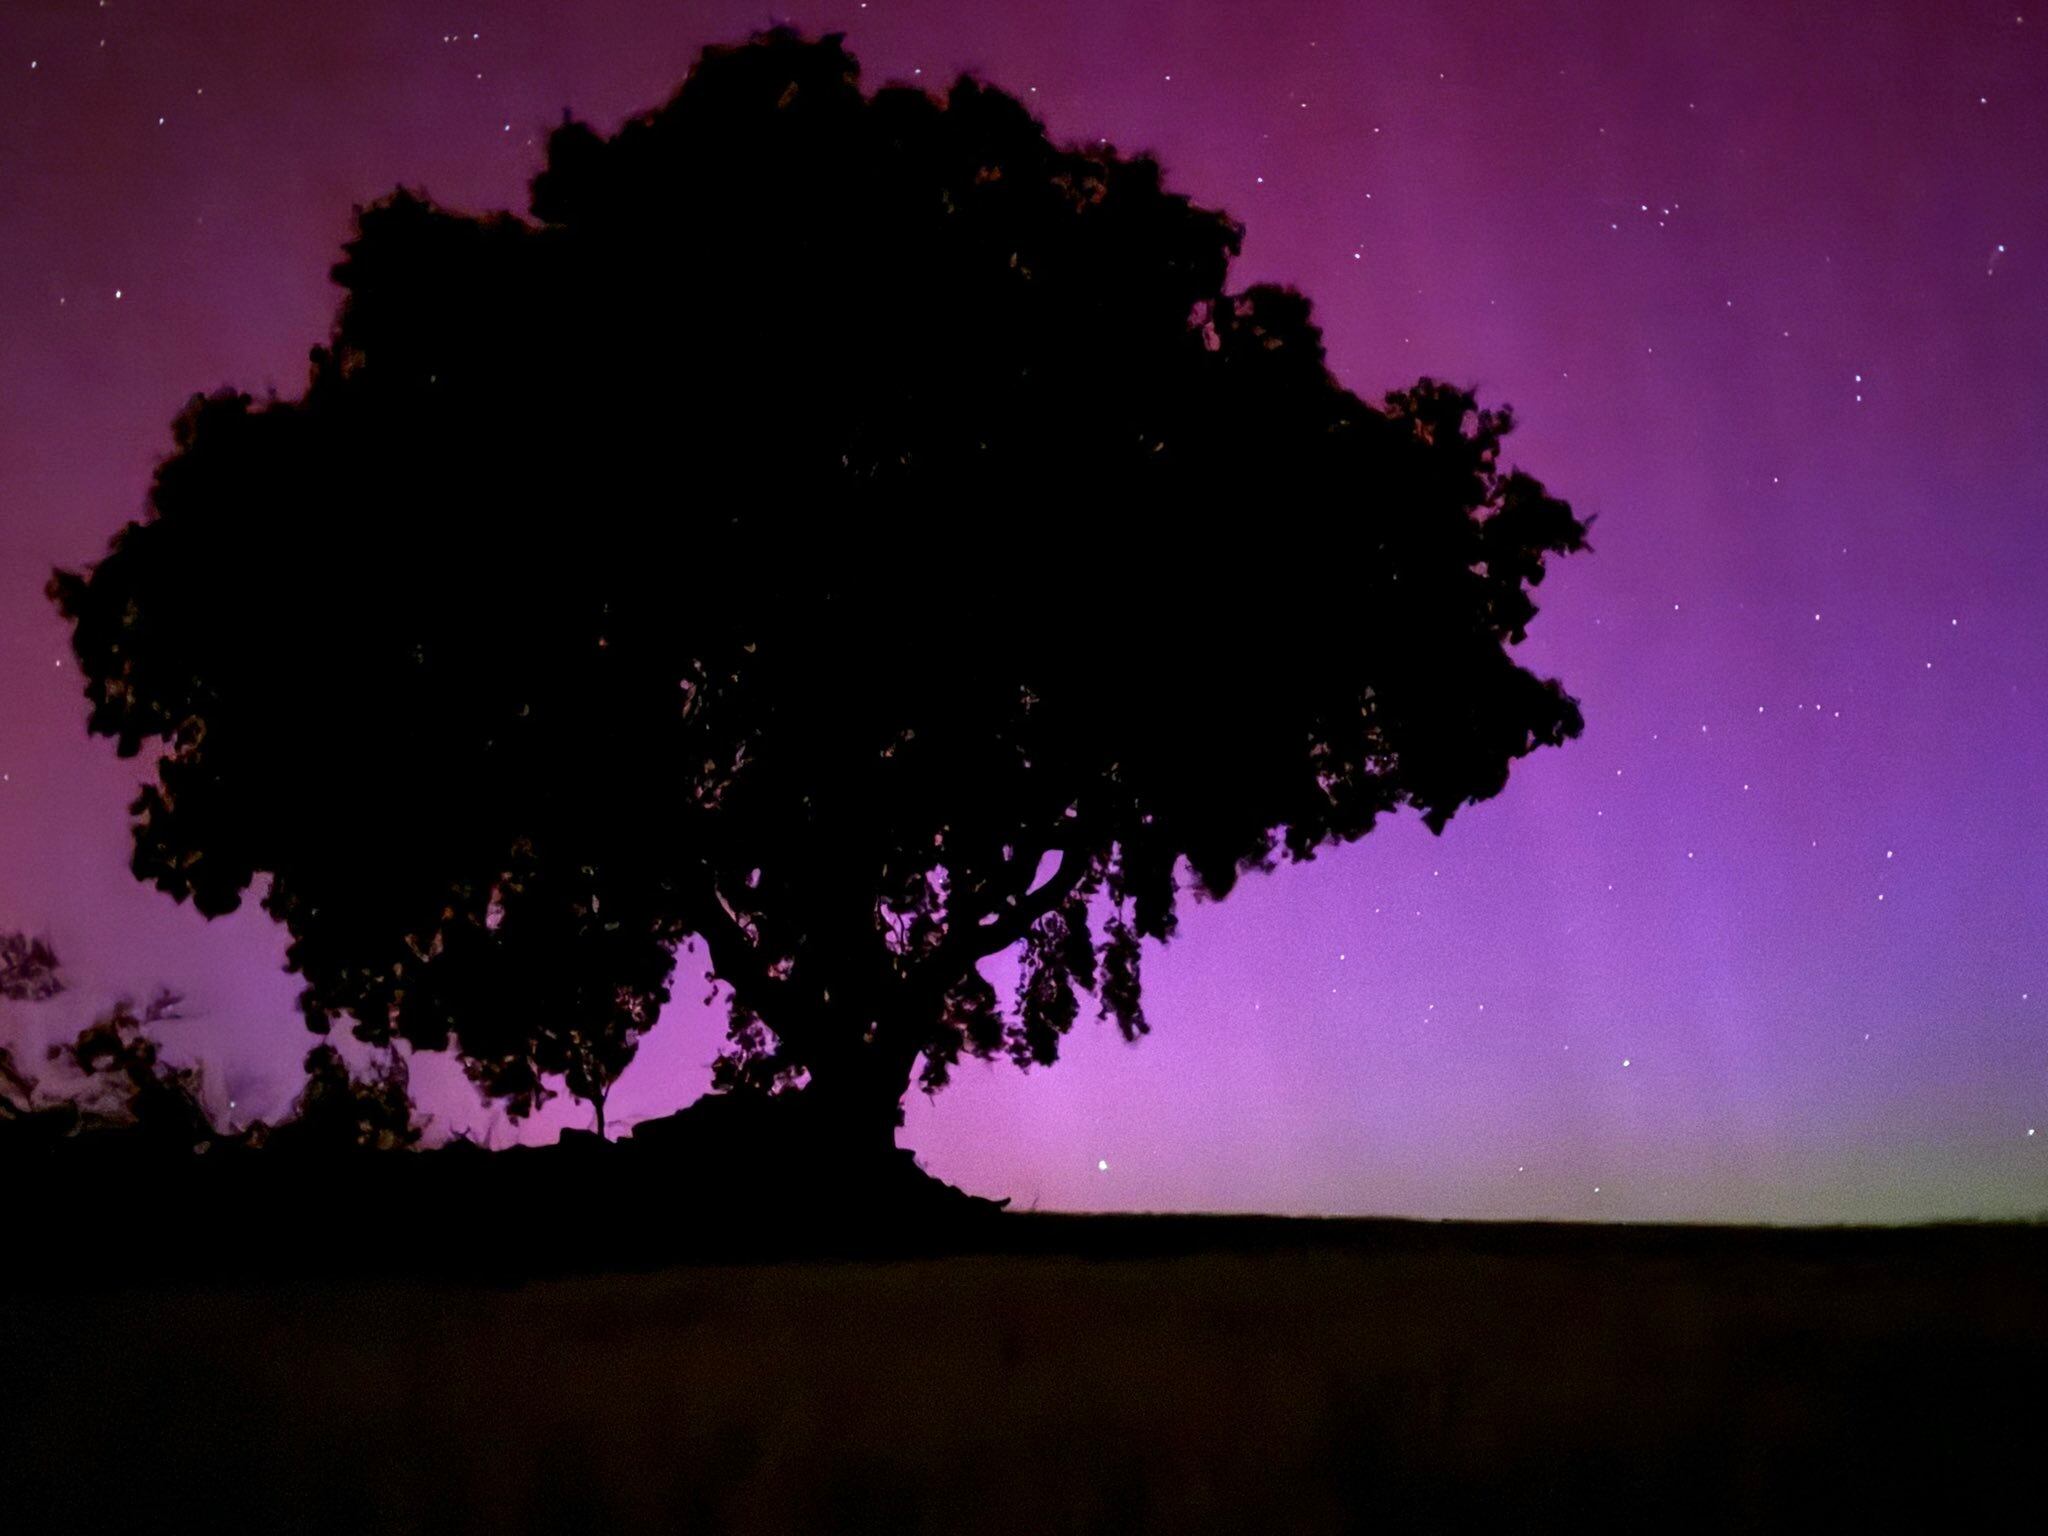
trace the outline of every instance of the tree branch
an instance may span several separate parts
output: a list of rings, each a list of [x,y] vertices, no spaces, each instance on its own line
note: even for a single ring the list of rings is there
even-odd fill
[[[907,1083],[913,1063],[936,1019],[932,1016],[948,992],[977,960],[1004,951],[1023,937],[1034,923],[1065,901],[1089,870],[1092,859],[1077,839],[1064,850],[1053,875],[1035,890],[1020,894],[989,923],[975,922],[949,928],[945,938],[906,980],[899,1007],[878,1022],[877,1047],[885,1057],[895,1057]],[[1030,856],[1033,872],[1044,857],[1042,850]]]
[[[1022,938],[1036,921],[1062,903],[1087,873],[1091,858],[1078,843],[1062,851],[1060,861],[1052,876],[1042,886],[1018,897],[1013,904],[999,910],[994,921],[953,930],[938,954],[941,961],[974,961],[1005,950]]]
[[[750,1012],[761,1018],[767,1016],[770,978],[760,953],[718,894],[714,877],[707,868],[703,885],[689,905],[686,917],[692,931],[703,940],[710,955],[713,976],[730,987],[736,999]]]
[[[973,922],[978,925],[981,918],[1003,911],[1008,898],[1023,896],[1045,855],[1053,845],[1052,839],[1035,839],[1028,845],[1020,841],[1009,845],[1012,857],[972,892],[974,899],[992,903],[974,915]],[[947,915],[949,931],[959,931],[952,926],[954,913],[949,902]]]

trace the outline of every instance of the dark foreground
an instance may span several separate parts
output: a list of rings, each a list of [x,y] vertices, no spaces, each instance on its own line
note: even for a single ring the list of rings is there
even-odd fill
[[[0,1502],[8,1530],[1226,1532],[1391,1529],[1629,1529],[2038,1528],[2048,1395],[2048,1228],[1793,1231],[1000,1215],[923,1243],[921,1255],[688,1262],[608,1273],[467,1273],[372,1266],[344,1279],[202,1270],[88,1287],[18,1268],[0,1299]],[[519,1240],[566,1253],[579,1244],[575,1210],[557,1210]]]

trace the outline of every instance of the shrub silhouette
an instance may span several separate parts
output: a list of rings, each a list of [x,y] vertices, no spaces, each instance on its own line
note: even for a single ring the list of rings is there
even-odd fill
[[[45,1001],[65,990],[59,962],[47,941],[31,938],[20,932],[0,932],[0,1001]]]
[[[187,1153],[221,1139],[204,1101],[203,1069],[175,1064],[163,1057],[154,1030],[180,1016],[181,996],[168,989],[160,989],[139,1010],[130,998],[123,998],[68,1043],[49,1047],[49,1060],[62,1062],[88,1081],[88,1095],[74,1100],[83,1133],[116,1131],[135,1146],[159,1153]]]
[[[410,1097],[408,1067],[402,1055],[390,1051],[359,1078],[332,1044],[318,1044],[304,1060],[307,1080],[285,1119],[275,1125],[258,1120],[238,1130],[218,1125],[207,1103],[204,1066],[178,1064],[162,1054],[160,1027],[181,1017],[182,997],[161,987],[145,1005],[124,996],[68,1042],[49,1046],[46,1058],[67,1071],[53,1087],[27,1072],[8,1046],[0,1046],[0,1160],[65,1150],[90,1156],[111,1149],[174,1162],[204,1151],[224,1156],[267,1148],[276,1153],[326,1155],[355,1150],[404,1150],[417,1146],[425,1130]],[[0,932],[0,999],[42,1001],[64,990],[60,963],[46,942]]]
[[[404,1058],[395,1052],[388,1053],[363,1077],[355,1076],[335,1046],[322,1041],[309,1052],[304,1063],[306,1081],[287,1119],[264,1134],[263,1145],[270,1151],[332,1156],[341,1152],[406,1150],[418,1145],[425,1128],[417,1119],[409,1090],[409,1075]]]
[[[1432,830],[1504,787],[1512,761],[1580,732],[1576,702],[1514,661],[1548,557],[1584,548],[1585,524],[1500,455],[1511,417],[1429,378],[1370,406],[1331,377],[1307,299],[1283,287],[1226,288],[1240,227],[1167,188],[1151,158],[1054,145],[1017,99],[982,83],[864,93],[842,42],[777,32],[707,52],[671,101],[607,136],[568,120],[551,136],[527,216],[455,214],[408,190],[363,210],[335,276],[346,297],[300,398],[197,397],[179,419],[145,519],[123,528],[96,567],[51,578],[86,679],[92,731],[162,756],[134,804],[134,873],[210,915],[232,911],[260,873],[315,1031],[345,1015],[365,1041],[458,1050],[476,1083],[519,1115],[551,1095],[551,1078],[598,1105],[668,996],[677,947],[702,943],[732,1010],[719,1087],[804,1093],[850,1145],[890,1142],[908,1085],[939,1089],[963,1055],[1049,1065],[1089,991],[1128,1040],[1144,1034],[1140,941],[1170,938],[1180,885],[1220,899],[1243,874],[1361,838],[1384,813],[1412,806]],[[980,964],[1015,951],[1016,1005],[1005,1010]]]
[[[0,1002],[41,1002],[62,993],[65,987],[60,964],[48,942],[19,932],[0,932]],[[40,1107],[37,1102],[38,1079],[17,1061],[12,1046],[0,1043],[0,1136],[11,1134],[8,1128],[37,1117]]]

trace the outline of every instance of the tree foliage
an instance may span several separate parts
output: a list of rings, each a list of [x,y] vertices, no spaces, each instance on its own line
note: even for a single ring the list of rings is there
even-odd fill
[[[20,932],[0,932],[0,1001],[45,1001],[65,990],[59,963],[47,941],[31,938]]]
[[[165,1057],[155,1033],[164,1023],[180,1018],[181,996],[168,989],[159,989],[139,1010],[132,999],[123,998],[69,1043],[50,1046],[48,1056],[89,1081],[87,1094],[73,1101],[81,1113],[83,1129],[127,1128],[160,1149],[183,1152],[211,1144],[221,1136],[205,1103],[203,1069],[177,1064]]]
[[[307,1080],[285,1121],[269,1131],[262,1141],[271,1150],[328,1154],[352,1152],[405,1150],[418,1144],[425,1128],[416,1116],[409,1089],[409,1072],[404,1058],[395,1051],[384,1054],[363,1077],[355,1075],[334,1045],[323,1041],[310,1050],[303,1064]]]
[[[61,993],[65,987],[58,959],[48,943],[19,932],[0,932],[0,1002],[42,1002]],[[11,1046],[0,1043],[0,1120],[16,1120],[34,1112],[38,1081],[17,1060]]]
[[[1581,730],[1574,700],[1515,661],[1549,557],[1584,548],[1585,524],[1500,454],[1511,416],[1431,379],[1369,405],[1332,378],[1307,299],[1284,287],[1226,287],[1240,226],[1168,189],[1152,158],[1054,145],[1017,99],[981,83],[864,93],[844,47],[780,32],[706,54],[671,102],[607,135],[571,121],[552,134],[526,217],[459,215],[407,191],[363,210],[335,275],[345,299],[298,399],[197,398],[179,419],[145,519],[123,528],[96,567],[51,580],[87,680],[91,727],[127,754],[162,749],[134,805],[134,872],[210,915],[232,911],[260,873],[316,1031],[345,1014],[363,1039],[459,1050],[479,1085],[522,1113],[562,1074],[580,1096],[601,1096],[667,998],[677,945],[700,940],[732,1006],[724,1087],[812,1086],[887,1122],[909,1081],[940,1087],[963,1055],[1052,1063],[1088,992],[1128,1039],[1144,1034],[1140,943],[1171,936],[1180,886],[1220,899],[1242,875],[1360,838],[1386,813],[1412,806],[1432,829],[1504,787],[1512,761]],[[1010,950],[1022,971],[1009,1009],[979,967]]]

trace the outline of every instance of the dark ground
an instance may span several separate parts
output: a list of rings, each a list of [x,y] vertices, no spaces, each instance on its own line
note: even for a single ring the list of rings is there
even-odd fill
[[[118,1279],[125,1223],[101,1210],[99,1251],[39,1243],[0,1278],[0,1526],[44,1530],[1211,1532],[1487,1529],[2042,1529],[2048,1393],[2048,1227],[1807,1230],[986,1215],[945,1235],[795,1243],[786,1226],[743,1247],[593,1241],[593,1213],[566,1199],[516,1233],[450,1215],[444,1241],[359,1249],[348,1275],[298,1257],[262,1267],[265,1217],[206,1235],[215,1263],[169,1262],[160,1230]],[[333,1196],[330,1231],[375,1233],[375,1201]],[[548,1263],[483,1264],[477,1248],[537,1250]]]

